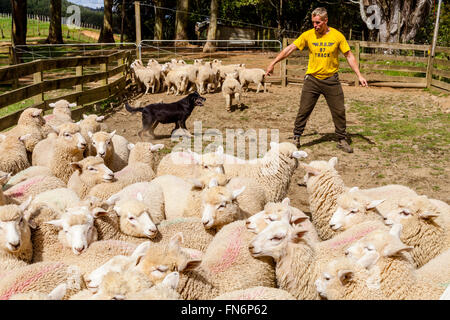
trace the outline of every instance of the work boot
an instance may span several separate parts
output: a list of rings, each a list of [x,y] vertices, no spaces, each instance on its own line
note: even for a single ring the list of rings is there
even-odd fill
[[[294,144],[296,145],[297,149],[300,149],[301,146],[300,139],[301,136],[299,135],[294,135],[293,140],[294,138]]]
[[[344,151],[348,153],[353,153],[353,149],[349,144],[346,139],[340,139],[337,145],[338,148],[343,150]]]

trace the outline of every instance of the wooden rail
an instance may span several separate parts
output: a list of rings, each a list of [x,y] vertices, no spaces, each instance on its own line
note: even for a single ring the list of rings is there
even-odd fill
[[[32,98],[34,99],[34,103],[32,107],[43,109],[44,111],[49,109],[49,103],[62,99],[72,102],[76,102],[78,106],[82,106],[91,103],[103,100],[115,94],[126,87],[127,68],[126,61],[131,61],[132,50],[123,50],[106,56],[86,57],[69,57],[41,60],[0,68],[0,82],[17,81],[18,78],[32,76],[34,83],[8,92],[0,95],[0,109],[21,101]],[[56,79],[44,79],[44,71],[48,71],[66,68],[76,68],[76,75],[64,77]],[[0,130],[3,130],[16,124],[21,112],[27,108],[23,108],[0,118]],[[75,87],[75,92],[45,100],[44,95],[46,92]],[[101,86],[90,89],[86,89],[86,83],[93,83],[101,81]],[[96,73],[85,74],[85,67],[98,67]],[[118,75],[121,76],[117,79],[109,79]]]
[[[352,49],[361,71],[371,85],[382,86],[419,88],[431,87],[446,91],[449,91],[450,68],[450,62],[448,59],[450,52],[450,48],[446,47],[436,47],[436,55],[441,54],[448,55],[446,59],[438,58],[433,58],[429,57],[430,45],[424,45],[389,43],[384,43],[364,41],[347,41]],[[287,59],[281,61],[281,84],[286,85],[290,82],[298,83],[303,81],[303,77],[306,71],[308,60],[308,49],[301,52],[295,52]],[[341,54],[340,69],[341,67],[340,77],[341,81],[348,81],[358,85],[358,80],[353,73],[348,73],[342,68],[351,69]],[[283,48],[292,43],[296,39],[290,38],[286,38],[283,42]]]

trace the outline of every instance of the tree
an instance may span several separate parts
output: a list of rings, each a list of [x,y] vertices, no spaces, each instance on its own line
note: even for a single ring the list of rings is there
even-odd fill
[[[50,0],[50,19],[49,34],[46,40],[47,43],[54,44],[58,44],[63,43],[62,29],[61,20],[62,13],[61,12],[61,0]]]
[[[163,7],[164,7],[165,3],[164,2],[166,1],[162,0],[156,0],[154,1],[156,8],[155,6],[155,14],[154,35],[154,40],[162,40],[163,38],[163,26],[164,14],[162,10],[162,9],[156,7]]]
[[[218,0],[211,0],[210,12],[210,21],[208,29],[207,40],[208,40],[204,46],[203,48],[203,52],[215,52],[216,48],[215,44],[214,44],[213,40],[216,40],[217,23],[218,7]]]
[[[113,34],[112,23],[113,20],[112,17],[113,0],[104,0],[104,12],[103,23],[98,41],[98,43],[113,43],[115,42]]]
[[[177,0],[177,10],[176,14],[175,33],[175,40],[186,40],[188,39],[187,32],[188,18],[189,0]],[[183,46],[187,45],[187,42],[177,42],[176,45],[179,46]]]
[[[415,37],[420,28],[425,22],[429,13],[432,4],[432,0],[363,0],[355,1],[351,1],[360,5],[360,12],[362,19],[370,30],[377,29],[379,33],[381,42],[399,42],[397,41],[407,42]]]
[[[11,40],[13,46],[18,45],[26,45],[27,21],[27,0],[11,0],[12,16],[12,27]]]

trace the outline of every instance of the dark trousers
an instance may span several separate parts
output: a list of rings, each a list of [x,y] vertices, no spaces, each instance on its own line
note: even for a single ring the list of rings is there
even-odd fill
[[[339,140],[343,139],[347,139],[346,128],[346,121],[343,90],[339,81],[338,74],[337,74],[323,80],[318,79],[310,75],[306,75],[303,87],[300,101],[300,105],[294,126],[294,135],[302,135],[308,119],[314,108],[320,95],[323,94],[331,112],[336,134]]]

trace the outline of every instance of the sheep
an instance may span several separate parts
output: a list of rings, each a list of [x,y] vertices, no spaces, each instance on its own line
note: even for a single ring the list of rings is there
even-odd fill
[[[64,262],[58,261],[48,261],[36,263],[20,268],[14,270],[0,280],[0,299],[5,300],[16,297],[22,297],[18,294],[27,294],[28,297],[34,293],[38,292],[46,294],[50,294],[58,285],[66,284],[66,291],[62,299],[66,300],[72,295],[86,288],[84,281],[79,268]]]
[[[33,253],[33,248],[31,240],[31,232],[30,227],[36,227],[30,220],[30,212],[25,212],[32,200],[31,196],[29,199],[20,205],[15,205],[13,204],[0,206],[0,257],[3,259],[13,259],[22,260],[28,263],[31,262]]]
[[[205,64],[198,66],[198,73],[196,79],[196,83],[197,89],[200,94],[204,94],[206,90],[207,89],[209,93],[212,86],[217,87],[217,80],[218,74],[217,76],[218,71],[214,70],[211,62],[206,62]],[[206,88],[205,89],[205,85],[208,87]]]
[[[60,179],[54,176],[42,175],[37,175],[39,176],[34,176],[11,187],[4,192],[4,196],[8,199],[9,203],[16,203],[16,204],[24,202],[30,196],[34,197],[39,194],[46,191],[58,188],[66,187],[66,184]]]
[[[24,293],[17,293],[11,296],[10,296],[9,300],[62,300],[63,298],[66,294],[67,288],[67,283],[63,283],[59,285],[49,293],[45,293],[37,291],[31,291]]]
[[[239,71],[239,80],[244,91],[247,91],[248,83],[253,83],[257,84],[257,88],[256,93],[259,93],[259,91],[262,85],[264,86],[264,93],[266,92],[265,71],[266,70],[255,68],[253,68],[249,69],[245,68],[240,70]]]
[[[47,134],[45,130],[45,121],[42,115],[42,109],[32,108],[26,108],[21,114],[17,122],[17,126],[7,132],[7,136],[12,135],[19,137],[23,136],[27,134],[31,134],[31,136],[24,141],[27,152],[32,153],[34,149],[38,142],[46,138]]]
[[[450,265],[450,249],[447,250],[438,255],[416,270],[416,273],[419,279],[427,281],[444,288],[449,286],[450,272],[449,263]]]
[[[150,288],[129,294],[127,298],[129,300],[181,300],[181,296],[176,290],[178,286],[180,276],[178,272],[172,272],[167,275],[162,282],[158,283]]]
[[[214,60],[213,62],[213,66],[218,69],[219,73],[219,83],[222,84],[225,79],[227,73],[231,73],[238,72],[243,69],[245,68],[245,64],[235,64],[223,65],[220,63],[214,63]]]
[[[303,229],[307,230],[305,236],[313,243],[321,242],[315,229],[308,216],[300,210],[294,207],[290,206],[290,198],[286,198],[282,201],[277,203],[273,202],[270,202],[265,205],[263,210],[253,215],[247,219],[246,224],[247,229],[251,232],[258,234],[267,227],[268,224],[273,221],[279,221],[285,217],[289,218],[289,223],[293,223],[300,226]]]
[[[64,123],[69,122],[73,122],[71,108],[76,107],[77,103],[70,103],[66,100],[62,99],[53,103],[49,103],[49,107],[54,109],[53,110],[52,114],[44,116],[44,118],[47,124],[53,127],[56,127]]]
[[[223,148],[220,149],[219,152],[203,155],[202,160],[203,165],[220,162],[220,158],[222,158],[224,171],[228,178],[237,177],[245,177],[252,178],[264,188],[267,197],[267,201],[272,202],[279,202],[286,196],[293,173],[298,166],[298,159],[307,157],[307,153],[303,151],[298,151],[294,144],[287,142],[277,143],[272,141],[270,144],[271,149],[265,154],[263,158],[255,159],[246,161],[229,155],[223,154]]]
[[[81,134],[79,125],[72,123],[67,123],[58,127],[59,133],[58,137],[50,137],[40,142],[36,145],[35,150],[32,155],[32,165],[45,166],[49,167],[54,175],[66,183],[67,183],[70,177],[75,170],[69,163],[80,161],[83,157],[83,153],[86,148],[86,141]]]
[[[155,71],[150,68],[145,68],[147,67],[143,66],[141,61],[136,60],[136,61],[131,64],[131,68],[133,71],[135,75],[135,79],[137,84],[140,89],[144,85],[146,89],[144,94],[147,94],[151,87],[153,93],[155,93],[155,89],[157,80],[157,76],[155,72]]]
[[[388,233],[386,230],[377,230],[365,236],[346,249],[347,257],[358,263],[369,271],[372,276],[377,279],[376,283],[379,287],[383,295],[390,299],[438,299],[446,288],[425,279],[420,278],[417,274],[410,255],[407,252],[414,248],[406,245],[400,241],[401,224],[395,224]]]
[[[122,136],[115,134],[116,130],[112,131],[114,132],[109,133],[101,131],[94,133],[88,132],[93,148],[97,151],[96,156],[103,158],[107,167],[114,171],[114,172],[119,171],[125,167],[128,163],[129,151],[129,141]]]
[[[416,267],[420,267],[439,254],[450,247],[450,225],[446,220],[448,221],[447,213],[442,211],[426,196],[408,196],[400,198],[396,198],[396,201],[392,205],[390,211],[384,210],[380,211],[385,220],[386,225],[391,225],[395,223],[399,223],[403,226],[403,230],[401,234],[401,240],[406,244],[414,247],[411,253],[413,257]]]
[[[166,73],[164,80],[164,84],[167,88],[167,95],[169,94],[173,86],[175,89],[175,95],[178,95],[186,92],[189,76],[188,72],[185,70],[175,69],[177,70],[171,70]]]
[[[147,64],[147,68],[149,68],[154,72],[155,76],[155,93],[160,91],[162,78],[162,66],[154,59],[149,59],[149,60]]]
[[[67,184],[67,188],[74,190],[81,199],[85,198],[92,187],[103,182],[112,182],[114,178],[114,174],[104,163],[103,158],[90,156],[80,161],[71,163],[71,166],[76,169],[69,179]]]
[[[27,134],[18,137],[14,135],[6,136],[1,134],[2,141],[0,144],[0,170],[6,172],[10,173],[13,175],[31,166],[28,159],[27,150],[24,143],[27,138],[31,137],[31,134]]]
[[[85,156],[91,155],[95,155],[95,151],[92,147],[92,142],[90,139],[88,132],[94,133],[99,131],[103,131],[105,132],[109,131],[108,127],[104,122],[105,116],[98,116],[95,114],[88,115],[84,114],[83,113],[82,118],[84,118],[76,123],[80,126],[80,131],[88,146],[84,153]]]
[[[11,175],[8,173],[4,173],[3,171],[0,175],[0,186],[3,187],[10,177]],[[5,197],[5,196],[2,189],[0,189],[0,206],[7,204],[9,204],[10,200],[9,198]]]
[[[53,176],[52,172],[50,168],[46,166],[31,166],[19,172],[11,177],[4,186],[3,189],[6,190],[15,185],[32,177],[40,175],[44,175]]]
[[[231,112],[232,99],[234,95],[234,97],[237,101],[238,107],[241,107],[240,97],[242,93],[242,87],[239,81],[238,82],[239,74],[236,72],[232,73],[229,73],[225,74],[225,78],[222,85],[222,93],[225,98],[226,104],[226,111]]]
[[[200,65],[188,65],[185,63],[178,63],[178,65],[173,66],[173,70],[185,72],[187,76],[186,85],[186,90],[189,91],[199,90],[198,86],[197,85],[197,80],[199,72],[199,69]]]
[[[288,292],[284,290],[276,288],[265,287],[261,286],[258,286],[250,288],[241,290],[237,290],[229,292],[227,292],[216,297],[212,300],[295,300],[295,298]]]

